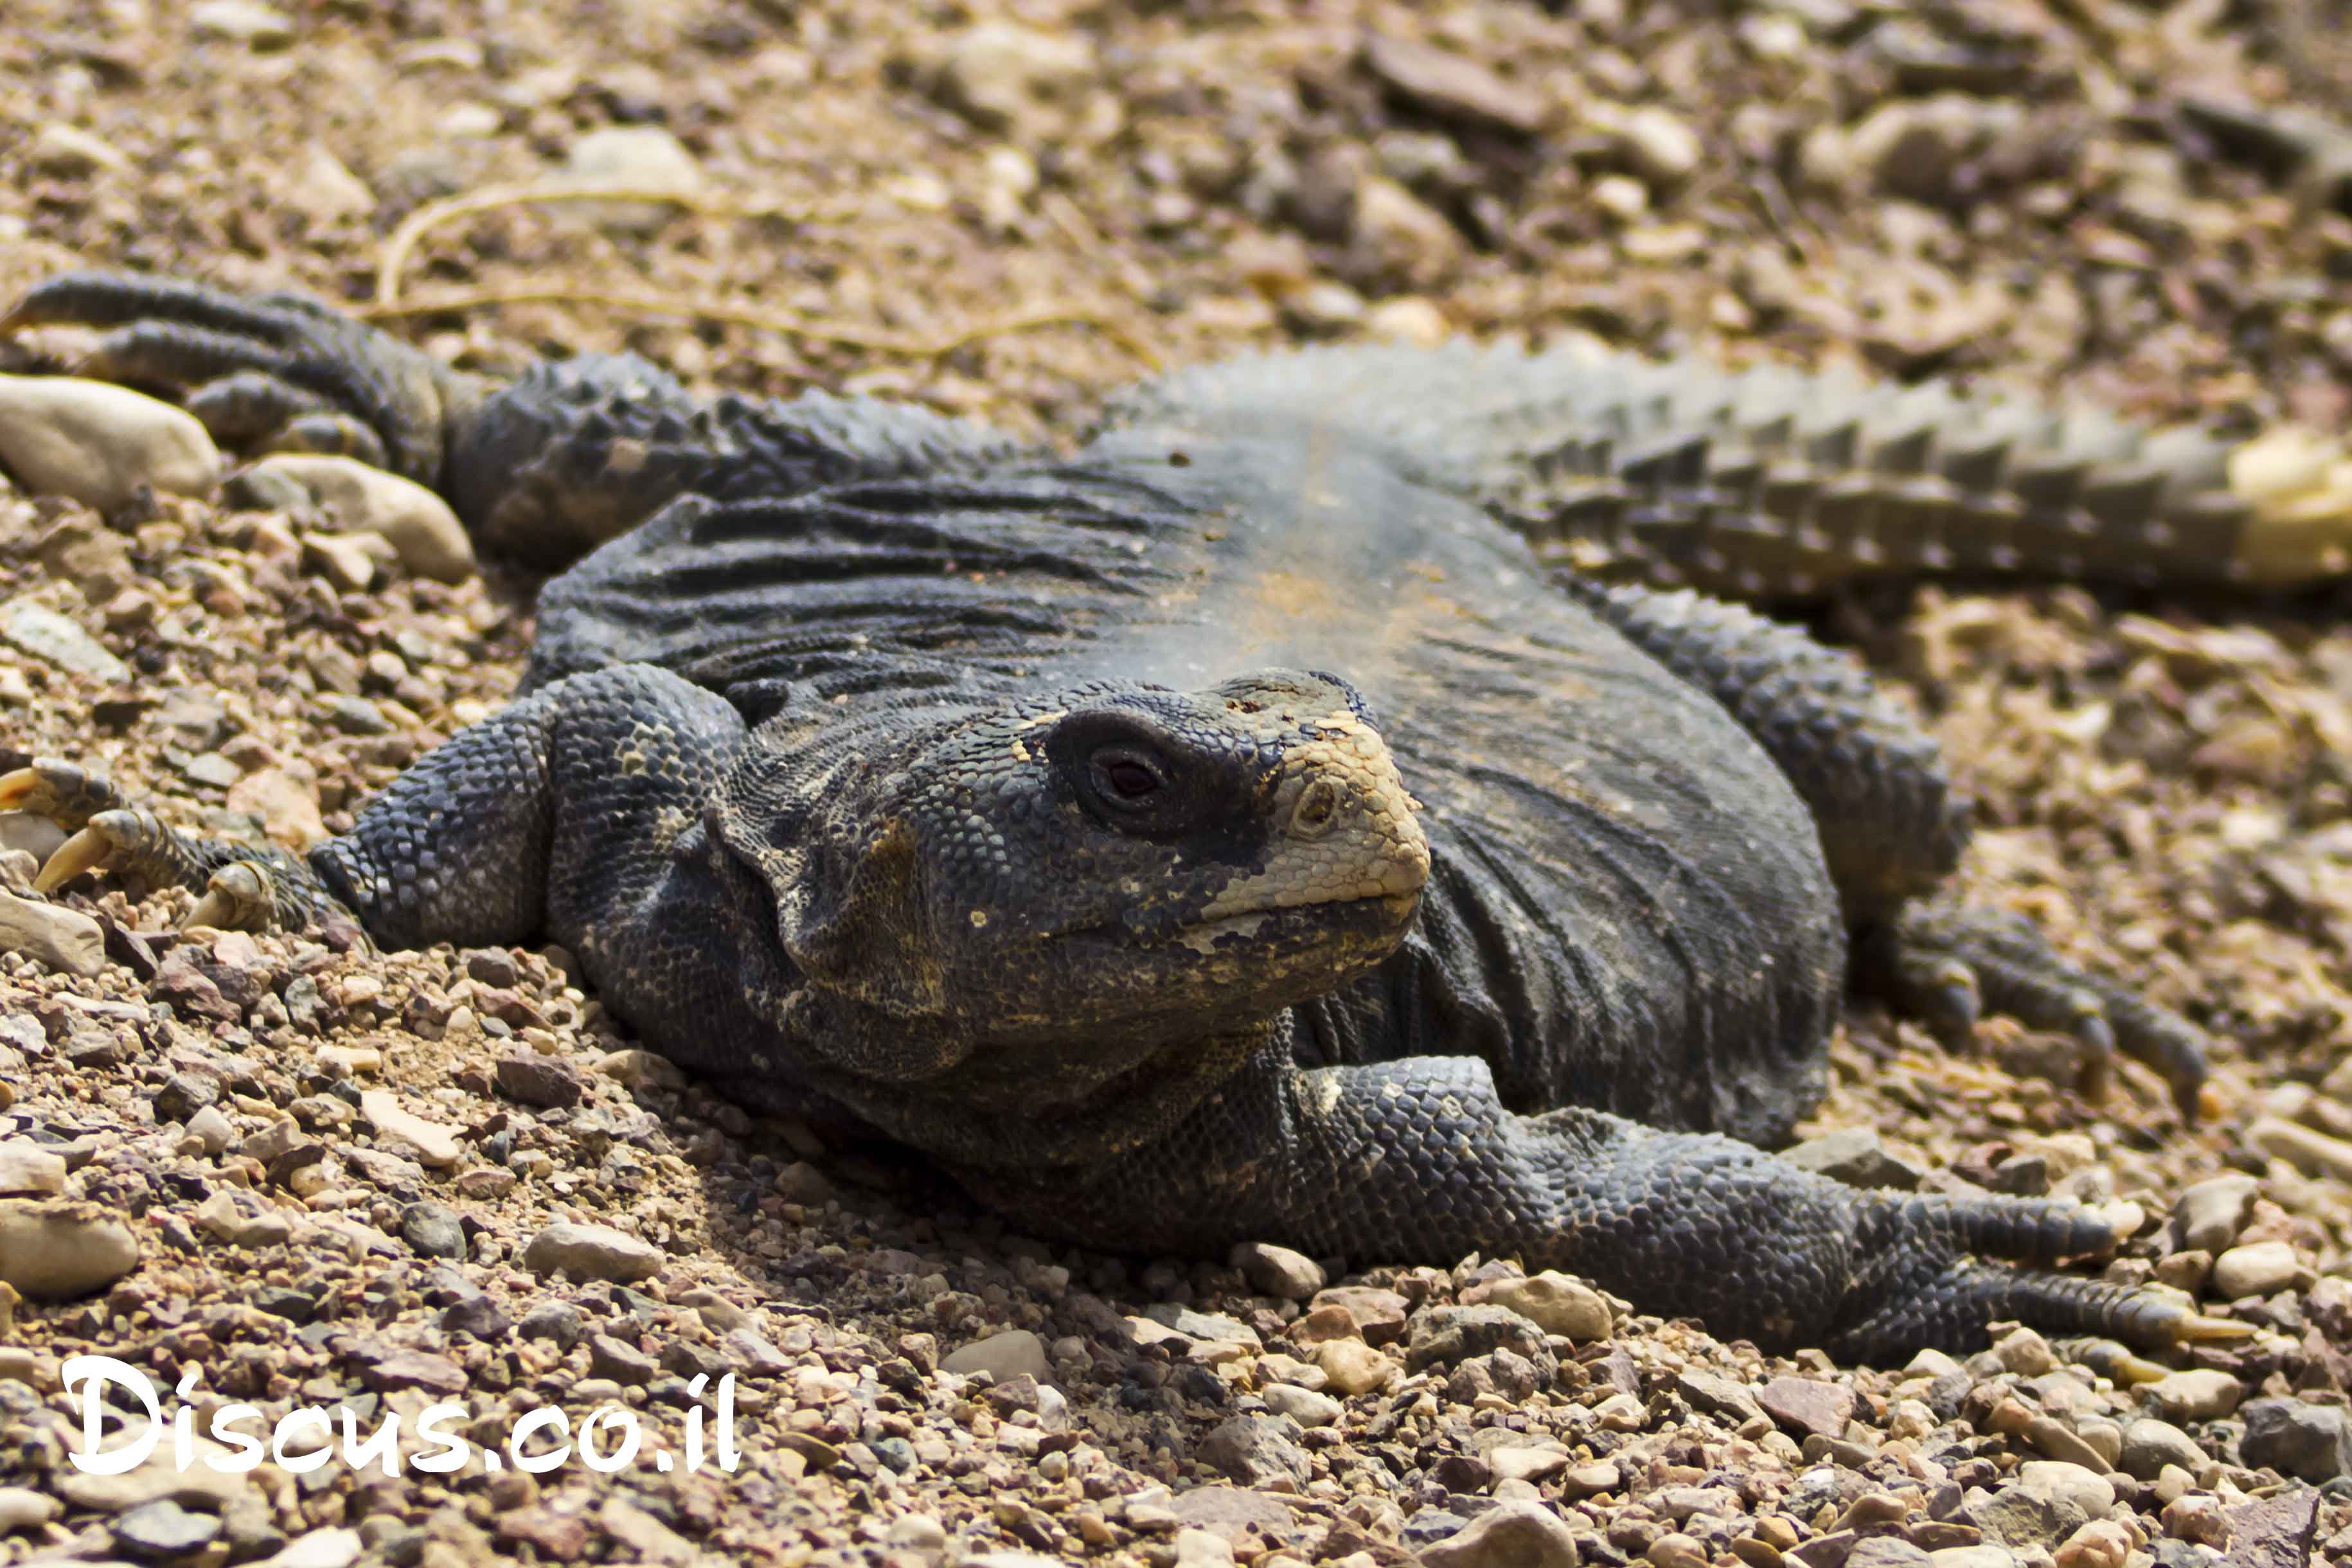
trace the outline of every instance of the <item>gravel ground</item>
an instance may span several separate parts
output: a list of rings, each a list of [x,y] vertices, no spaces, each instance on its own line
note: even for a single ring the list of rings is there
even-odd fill
[[[2352,1558],[2352,644],[2340,592],[2286,604],[1932,586],[1863,594],[1818,617],[1916,696],[1987,814],[1966,880],[2216,1032],[2221,1060],[2193,1131],[2146,1073],[1994,1022],[1968,1058],[1858,1006],[1807,1157],[1850,1180],[2074,1194],[2142,1217],[2113,1275],[2179,1286],[2257,1335],[2156,1370],[2020,1331],[1979,1357],[1875,1371],[1769,1358],[1496,1259],[1396,1271],[1251,1248],[1223,1266],[1063,1251],[1008,1232],[923,1171],[718,1103],[640,1049],[571,979],[561,950],[355,954],[337,936],[178,938],[190,898],[84,880],[53,904],[19,897],[47,840],[1,821],[0,1289],[0,1564],[52,1557],[176,1563],[856,1562],[1452,1564],[2145,1568]],[[2341,1],[2143,8],[2112,0],[1961,0],[1936,6],[1538,5],[912,8],[864,0],[255,5],[13,0],[0,40],[0,293],[98,261],[381,303],[438,353],[493,368],[550,351],[634,347],[709,388],[881,390],[1034,430],[1072,427],[1106,391],[1148,367],[1297,337],[1591,332],[1651,348],[1961,376],[2251,429],[2287,417],[2341,429],[2352,397],[2352,131],[2276,113],[2352,100]],[[109,511],[0,486],[0,751],[83,758],[203,826],[303,844],[510,688],[530,635],[530,578],[381,551],[300,495],[249,480],[225,495],[138,494]],[[623,1404],[674,1454],[732,1373],[738,1468],[318,1470],[78,1472],[61,1361],[95,1351],[192,1386],[193,1409],[348,1405],[362,1426],[455,1396],[484,1439],[531,1409]],[[397,236],[429,203],[571,172],[673,198],[621,208],[494,204]],[[56,332],[0,347],[0,371],[56,367],[77,345]],[[615,300],[702,303],[691,320]]]

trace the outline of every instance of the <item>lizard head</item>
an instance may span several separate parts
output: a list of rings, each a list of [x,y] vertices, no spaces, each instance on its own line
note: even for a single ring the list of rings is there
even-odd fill
[[[928,1078],[982,1047],[1056,1046],[1118,1056],[1239,1026],[1336,988],[1381,963],[1405,935],[1429,868],[1429,848],[1391,753],[1354,688],[1331,677],[1265,670],[1196,692],[1112,681],[933,718],[913,710],[834,725],[782,726],[757,767],[737,769],[721,829],[730,849],[765,880],[775,900],[779,942],[841,1047],[886,1077]]]

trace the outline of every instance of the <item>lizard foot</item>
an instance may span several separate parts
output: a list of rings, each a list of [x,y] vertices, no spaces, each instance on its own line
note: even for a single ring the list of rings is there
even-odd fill
[[[1863,1220],[1850,1310],[1826,1346],[1833,1355],[1871,1363],[1898,1357],[1921,1344],[1980,1345],[1988,1322],[2012,1319],[2059,1335],[2087,1335],[2156,1350],[2242,1342],[2255,1332],[2251,1324],[2204,1315],[2176,1293],[1979,1259],[2005,1257],[2031,1266],[2106,1250],[2115,1240],[2111,1227],[2095,1214],[2071,1205],[2036,1201],[1887,1195]],[[2168,1370],[2110,1343],[2117,1373],[2134,1381],[2148,1381]]]
[[[2147,1002],[2128,986],[2085,970],[2059,954],[2030,922],[2002,911],[1936,904],[1914,905],[1863,937],[1856,949],[1858,977],[1892,1005],[1920,1020],[1950,1048],[1964,1048],[1978,1018],[1984,1012],[2005,1014],[2033,1028],[2071,1033],[2091,1048],[2093,1078],[2117,1049],[2147,1066],[2166,1080],[2183,1120],[2193,1122],[2207,1070],[2206,1037],[2188,1020]]]
[[[77,369],[84,375],[185,393],[185,405],[220,442],[230,447],[334,453],[356,458],[431,486],[440,472],[446,423],[458,405],[480,395],[480,384],[383,332],[299,295],[246,296],[176,280],[119,273],[81,272],[60,275],[35,287],[0,320],[0,331],[58,322],[106,329],[95,351]]]
[[[0,775],[0,810],[26,811],[49,819],[72,833],[49,857],[35,879],[35,890],[48,895],[85,873],[102,869],[136,875],[154,886],[186,886],[201,895],[184,925],[244,930],[303,929],[335,902],[305,863],[280,848],[194,837],[163,822],[152,809],[128,803],[110,781],[61,760],[37,759],[27,767]]]

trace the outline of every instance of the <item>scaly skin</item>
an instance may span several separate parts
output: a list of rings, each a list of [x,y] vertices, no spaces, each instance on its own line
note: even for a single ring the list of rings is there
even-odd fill
[[[2192,1090],[2202,1066],[2196,1031],[1995,920],[1923,903],[1959,853],[1966,825],[1928,743],[1841,657],[1739,609],[1641,589],[1557,588],[1522,531],[1670,541],[1651,560],[1797,589],[1819,558],[1928,563],[1897,525],[1998,505],[2021,563],[2185,570],[2180,529],[2231,563],[2278,531],[2217,487],[2212,449],[2172,440],[2153,478],[2117,466],[2145,441],[1936,399],[1923,436],[1822,384],[1562,355],[1349,350],[1213,367],[1143,390],[1075,458],[1060,461],[929,414],[828,398],[702,407],[651,366],[596,357],[491,388],[312,306],[136,279],[76,277],[44,284],[6,320],[109,324],[97,370],[178,386],[226,432],[310,442],[321,430],[437,485],[490,542],[545,560],[609,541],[548,587],[523,695],[415,764],[302,866],[168,834],[60,763],[0,779],[0,801],[137,829],[82,838],[48,882],[109,863],[208,888],[209,916],[288,924],[342,906],[384,945],[562,941],[612,1009],[656,1047],[751,1104],[851,1117],[928,1153],[1024,1223],[1112,1246],[1214,1249],[1253,1237],[1372,1260],[1507,1254],[1581,1272],[1654,1310],[1701,1314],[1716,1331],[1872,1360],[1974,1344],[1995,1316],[2152,1343],[2230,1332],[2155,1296],[1975,1258],[2048,1265],[2110,1245],[2104,1223],[2064,1205],[1856,1193],[1759,1152],[1817,1100],[1853,921],[1884,986],[1950,1028],[1989,1005],[2142,1052]],[[1793,531],[1716,525],[1740,510],[1794,519]]]

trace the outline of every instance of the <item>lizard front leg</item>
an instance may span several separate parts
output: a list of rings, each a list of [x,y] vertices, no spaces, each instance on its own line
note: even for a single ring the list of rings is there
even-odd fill
[[[1811,1344],[1857,1361],[1901,1358],[1925,1345],[1963,1351],[1982,1345],[1988,1322],[2011,1315],[2058,1331],[2101,1333],[2158,1344],[2234,1330],[2162,1298],[2073,1277],[1973,1261],[1978,1256],[2045,1264],[2108,1248],[2115,1239],[2105,1222],[2072,1205],[2010,1199],[1966,1201],[1859,1190],[1811,1174],[1724,1136],[1660,1132],[1608,1114],[1575,1109],[1519,1117],[1501,1105],[1482,1060],[1431,1057],[1361,1067],[1297,1069],[1272,1045],[1171,1133],[1081,1173],[962,1172],[976,1194],[1029,1222],[1124,1249],[1220,1250],[1239,1238],[1265,1239],[1360,1261],[1449,1261],[1475,1250],[1580,1274],[1656,1313],[1699,1317],[1712,1332],[1780,1351]]]

